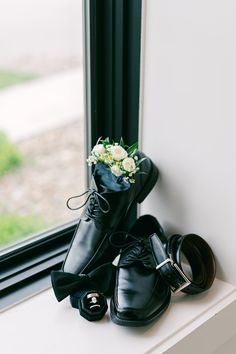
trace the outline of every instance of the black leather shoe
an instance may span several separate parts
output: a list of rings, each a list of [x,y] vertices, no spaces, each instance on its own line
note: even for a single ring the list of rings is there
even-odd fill
[[[145,173],[135,174],[135,183],[131,184],[123,180],[122,177],[117,177],[110,172],[103,164],[97,164],[94,168],[91,187],[87,192],[87,199],[83,206],[87,203],[86,207],[78,223],[78,226],[73,239],[62,268],[63,271],[76,274],[87,273],[102,264],[112,261],[118,253],[118,250],[110,245],[109,241],[109,237],[116,229],[125,230],[125,219],[128,213],[136,203],[141,203],[146,197],[154,186],[158,178],[158,170],[152,161],[141,152],[136,153],[139,159],[146,158],[140,165],[140,171]]]
[[[207,291],[212,285],[215,278],[216,267],[214,255],[209,245],[203,238],[196,234],[180,235],[173,235],[167,240],[161,227],[154,217],[147,215],[138,219],[130,233],[134,236],[128,235],[124,243],[116,275],[116,282],[114,294],[111,300],[111,320],[117,324],[127,326],[142,326],[148,324],[160,316],[168,307],[170,300],[170,289],[175,293],[182,292],[193,295]],[[117,239],[120,243],[121,236]],[[117,247],[122,245],[117,242]]]
[[[123,248],[117,268],[116,283],[114,294],[111,300],[110,307],[111,318],[114,323],[125,326],[143,326],[149,324],[160,316],[168,307],[170,300],[170,288],[163,279],[158,271],[156,271],[156,265],[152,253],[150,237],[154,233],[158,235],[163,244],[167,242],[163,229],[155,218],[149,215],[144,215],[137,220],[127,237],[122,248]],[[117,237],[117,241],[113,242],[115,234],[111,236],[111,243],[121,247],[120,241],[121,237]]]

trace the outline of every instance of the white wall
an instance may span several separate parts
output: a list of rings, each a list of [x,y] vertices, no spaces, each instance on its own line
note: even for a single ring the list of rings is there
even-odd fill
[[[175,232],[188,233],[192,232],[200,234],[210,243],[216,256],[218,264],[218,277],[236,285],[236,141],[235,137],[236,127],[236,0],[146,0],[145,5],[143,48],[143,107],[141,137],[143,151],[151,156],[160,169],[161,177],[155,189],[141,207],[141,213],[150,213],[158,217],[169,235]]]

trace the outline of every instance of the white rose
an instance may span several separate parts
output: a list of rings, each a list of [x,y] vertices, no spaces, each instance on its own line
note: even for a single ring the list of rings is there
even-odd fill
[[[114,165],[111,167],[111,172],[116,176],[118,177],[122,175],[122,173],[119,167],[120,166]]]
[[[122,162],[123,167],[126,171],[131,172],[133,172],[135,169],[136,168],[134,159],[130,157],[126,157],[128,158],[125,158]]]
[[[95,155],[99,156],[105,153],[105,149],[103,145],[102,144],[98,144],[94,146],[93,150],[92,150]]]
[[[119,145],[115,145],[110,148],[110,152],[114,160],[119,161],[124,159],[128,156],[126,150],[120,146]]]

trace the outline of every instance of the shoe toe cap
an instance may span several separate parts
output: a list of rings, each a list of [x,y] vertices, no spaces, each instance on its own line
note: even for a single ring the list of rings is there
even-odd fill
[[[135,320],[139,320],[143,319],[144,315],[142,311],[135,309],[128,308],[125,308],[121,309],[117,309],[116,316],[117,314],[117,317],[123,320],[131,321]]]

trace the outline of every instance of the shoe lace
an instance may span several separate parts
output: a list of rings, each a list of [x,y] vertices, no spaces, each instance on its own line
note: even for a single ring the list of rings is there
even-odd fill
[[[92,218],[96,217],[102,214],[106,214],[111,210],[110,205],[106,198],[101,194],[94,189],[93,188],[89,188],[88,190],[83,193],[79,195],[73,196],[68,199],[66,204],[69,209],[72,210],[77,210],[83,208],[88,202],[88,208],[87,206],[86,214],[91,218]],[[71,200],[83,197],[85,195],[87,196],[84,203],[78,206],[74,207],[70,206]]]
[[[141,243],[142,239],[135,236],[125,231],[116,231],[110,235],[109,240],[110,245],[115,248],[120,248],[122,251],[123,252],[131,246],[132,246],[137,243]],[[130,241],[129,239],[130,237]]]
[[[148,239],[143,238],[139,238],[131,234],[124,231],[119,231],[110,235],[109,240],[112,247],[116,248],[120,248],[120,253],[121,257],[119,262],[118,267],[126,266],[132,264],[136,262],[141,263],[147,268],[155,269],[155,263],[153,259],[148,241]],[[123,235],[123,239],[121,238]]]

